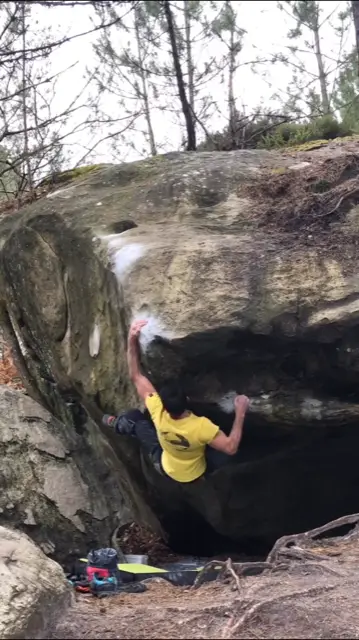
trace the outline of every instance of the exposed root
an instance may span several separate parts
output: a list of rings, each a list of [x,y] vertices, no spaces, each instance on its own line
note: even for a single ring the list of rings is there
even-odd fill
[[[225,568],[227,572],[229,572],[234,579],[236,586],[237,590],[240,591],[241,589],[241,584],[238,576],[233,567],[233,564],[231,558],[227,558],[226,564]]]
[[[110,546],[116,550],[119,560],[119,562],[123,564],[127,563],[126,557],[118,543],[118,533],[121,526],[120,523],[115,529],[112,534],[110,538]]]
[[[228,572],[235,580],[237,589],[240,590],[240,584],[239,577],[251,574],[258,574],[263,573],[264,570],[273,568],[271,564],[267,562],[257,562],[235,563],[234,564],[230,558],[226,562],[222,561],[214,560],[207,563],[197,577],[193,585],[192,589],[197,589],[202,585],[207,574],[212,570],[222,568],[218,575],[217,579],[222,577]]]
[[[303,533],[285,536],[277,540],[267,558],[267,563],[271,564],[275,563],[280,555],[287,552],[289,547],[300,548],[300,545],[309,541],[313,541],[313,539],[324,533],[331,531],[339,527],[350,524],[357,525],[354,530],[350,535],[351,537],[359,535],[359,513],[341,517],[322,526]],[[315,559],[319,559],[319,555],[315,555]],[[329,559],[328,555],[327,557],[323,559]]]
[[[311,551],[307,549],[303,549],[300,547],[295,545],[290,547],[285,547],[279,551],[280,554],[290,558],[301,560],[313,560],[317,561],[324,560],[328,560],[331,558],[328,556],[323,554],[319,554]]]
[[[323,213],[317,216],[317,218],[330,216],[331,215],[336,212],[345,200],[350,197],[358,193],[359,189],[358,187],[357,187],[350,190],[349,190],[340,197],[336,205],[328,211],[326,211]]]
[[[244,606],[244,613],[233,625],[234,617],[232,617],[228,625],[223,629],[222,638],[231,638],[235,632],[237,632],[247,623],[248,623],[251,617],[256,614],[268,604],[277,603],[282,601],[294,599],[300,596],[315,596],[328,591],[335,589],[337,585],[325,585],[320,587],[312,587],[305,590],[299,590],[293,593],[280,595],[257,602],[251,606],[249,604]]]
[[[320,535],[345,525],[351,524],[356,525],[353,531],[343,537],[343,541],[359,536],[359,514],[352,514],[337,519],[322,526],[300,534],[284,536],[275,543],[265,562],[233,563],[230,557],[226,562],[214,560],[207,563],[197,577],[192,588],[196,591],[204,582],[206,577],[211,571],[220,569],[217,579],[222,579],[227,573],[234,579],[236,591],[241,592],[240,578],[249,575],[256,575],[271,571],[287,570],[291,565],[290,560],[300,560],[305,561],[308,568],[317,568],[332,575],[340,575],[336,570],[322,563],[330,560],[334,553],[327,555],[311,549],[303,548],[303,544],[313,540]],[[341,555],[340,551],[336,550],[334,555]],[[284,562],[280,561],[283,556],[286,560]]]

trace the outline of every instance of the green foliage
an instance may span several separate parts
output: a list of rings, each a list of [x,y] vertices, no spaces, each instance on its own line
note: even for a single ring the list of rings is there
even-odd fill
[[[230,2],[224,2],[221,7],[220,13],[218,15],[212,22],[211,27],[212,32],[222,39],[224,33],[231,34],[233,37],[233,41],[230,45],[233,53],[236,55],[242,50],[242,39],[246,32],[246,31],[237,25],[237,15]]]
[[[239,148],[257,148],[272,149],[290,147],[294,147],[315,141],[325,143],[329,140],[350,135],[352,133],[351,129],[331,115],[327,115],[316,118],[309,122],[289,122],[277,124],[280,117],[273,114],[260,115],[251,122],[249,122],[238,114],[234,140],[231,131],[228,126],[223,131],[214,134],[199,146],[199,150],[227,150]]]
[[[351,131],[344,123],[341,123],[333,116],[329,114],[315,119],[311,122],[303,123],[285,123],[276,127],[274,131],[264,135],[258,145],[261,148],[269,149],[300,145],[307,142],[322,140],[329,140],[350,135]]]
[[[359,132],[359,88],[358,65],[358,55],[355,48],[349,55],[338,78],[335,91],[333,95],[333,103],[335,108],[339,111],[341,119],[347,128],[351,129],[355,133]]]
[[[294,39],[299,37],[301,34],[303,25],[312,30],[318,29],[320,10],[319,2],[312,0],[299,0],[295,1],[287,0],[283,3],[277,3],[282,10],[286,4],[291,10],[292,14],[296,21],[296,28],[290,31],[289,37]]]

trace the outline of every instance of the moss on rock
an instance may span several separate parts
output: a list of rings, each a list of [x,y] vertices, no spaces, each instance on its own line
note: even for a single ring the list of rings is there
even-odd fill
[[[92,165],[87,165],[73,168],[73,169],[55,173],[51,174],[45,178],[39,183],[39,187],[62,184],[70,182],[75,179],[83,176],[87,174],[103,167],[105,165],[99,164],[94,164]]]
[[[303,143],[304,144],[297,145],[290,147],[290,151],[308,151],[313,150],[327,145],[332,141],[323,139],[321,140],[316,140]]]

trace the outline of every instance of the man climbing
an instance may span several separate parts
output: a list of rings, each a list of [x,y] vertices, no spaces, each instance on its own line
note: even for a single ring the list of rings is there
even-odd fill
[[[236,396],[234,403],[235,417],[229,437],[206,417],[198,417],[189,411],[185,393],[177,382],[166,383],[158,393],[151,382],[141,372],[139,360],[139,348],[138,341],[141,330],[147,323],[144,319],[133,323],[129,330],[127,355],[129,374],[152,419],[155,429],[139,410],[130,411],[118,417],[104,416],[103,423],[115,427],[116,432],[125,435],[133,435],[139,440],[151,457],[156,467],[175,481],[182,483],[193,482],[206,473],[206,459],[205,452],[207,446],[230,456],[237,452],[242,437],[244,420],[249,401],[245,395]]]

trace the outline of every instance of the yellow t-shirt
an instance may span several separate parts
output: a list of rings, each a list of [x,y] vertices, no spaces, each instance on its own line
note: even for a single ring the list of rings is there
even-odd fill
[[[162,466],[167,475],[179,482],[185,483],[190,482],[200,477],[206,471],[205,446],[213,440],[219,431],[219,427],[213,424],[209,419],[191,414],[187,417],[177,420],[172,418],[164,408],[158,393],[154,393],[146,397],[145,403],[154,423],[159,441],[163,451],[161,460]]]

